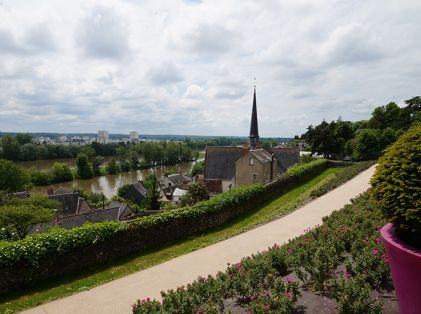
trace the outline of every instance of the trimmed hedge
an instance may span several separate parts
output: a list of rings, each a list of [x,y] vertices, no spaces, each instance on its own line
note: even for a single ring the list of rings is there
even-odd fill
[[[165,243],[203,232],[211,228],[216,227],[235,217],[253,209],[258,205],[292,188],[310,177],[322,172],[327,167],[327,161],[319,160],[307,164],[302,168],[297,168],[293,176],[285,176],[273,183],[265,187],[259,184],[238,187],[200,203],[156,215],[141,217],[129,223],[113,222],[107,222],[87,225],[69,230],[59,229],[53,230],[48,233],[32,235],[20,241],[8,242],[0,242],[0,294],[5,292],[52,277],[79,270],[91,265],[107,261],[135,252],[141,252]]]
[[[295,178],[300,178],[308,176],[312,176],[313,174],[318,172],[320,169],[324,169],[327,168],[328,164],[328,160],[324,159],[318,159],[320,160],[315,160],[308,163],[300,164],[295,165],[288,168],[286,172],[287,176],[289,176]]]
[[[421,122],[413,126],[407,131],[391,146],[387,149],[385,154],[380,158],[379,163],[374,176],[371,182],[373,189],[373,197],[377,206],[394,225],[398,236],[406,242],[418,248],[421,248]]]

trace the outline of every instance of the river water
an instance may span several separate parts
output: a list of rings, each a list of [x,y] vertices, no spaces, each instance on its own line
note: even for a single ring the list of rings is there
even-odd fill
[[[69,189],[80,188],[84,190],[98,193],[102,192],[108,199],[117,193],[118,188],[125,184],[130,184],[145,178],[147,174],[155,172],[156,176],[158,177],[166,172],[175,173],[190,174],[194,162],[190,162],[171,166],[163,166],[154,168],[127,172],[111,175],[102,176],[84,180],[80,179],[76,179],[70,182],[54,184],[47,186],[34,186],[30,191],[35,192],[45,193],[50,186],[55,190],[60,187],[71,188]],[[44,170],[49,169],[54,162],[69,162],[70,165],[74,164],[74,159],[69,160],[58,160],[50,161],[49,168],[47,161],[38,161],[40,165],[39,169]],[[32,163],[26,166],[29,167],[34,166]]]

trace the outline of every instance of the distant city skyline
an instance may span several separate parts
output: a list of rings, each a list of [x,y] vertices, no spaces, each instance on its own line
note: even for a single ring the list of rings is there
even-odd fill
[[[128,134],[134,130],[141,134],[166,134],[220,136],[248,136],[254,83],[256,77],[260,137],[291,137],[304,133],[308,125],[339,119],[355,121],[369,118],[374,108],[392,101],[402,106],[404,100],[420,95],[421,67],[421,2],[416,0],[396,1],[364,0],[348,1],[310,0],[284,1],[220,0],[107,1],[91,0],[62,2],[47,0],[43,1],[3,0],[0,4],[0,132],[20,132],[95,133],[99,130],[108,130],[109,134]]]

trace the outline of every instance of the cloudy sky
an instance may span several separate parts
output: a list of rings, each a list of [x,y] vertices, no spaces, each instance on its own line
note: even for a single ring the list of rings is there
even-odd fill
[[[0,131],[55,132],[94,132],[103,128],[112,133],[127,133],[134,130],[146,134],[248,135],[252,102],[253,78],[257,78],[257,95],[260,135],[264,137],[275,136],[290,136],[303,133],[309,124],[318,124],[322,119],[335,120],[340,116],[345,120],[367,119],[374,107],[393,101],[402,104],[404,100],[421,94],[421,1],[355,0],[351,1],[309,0],[202,0],[180,0],[98,1],[90,0],[54,1],[0,0]]]

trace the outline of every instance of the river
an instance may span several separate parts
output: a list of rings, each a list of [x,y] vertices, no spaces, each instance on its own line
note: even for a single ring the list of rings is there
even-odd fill
[[[175,173],[189,174],[194,163],[195,162],[189,162],[187,163],[183,163],[171,166],[163,166],[154,168],[120,173],[115,175],[107,175],[84,180],[80,179],[75,179],[74,181],[49,185],[49,186],[34,186],[30,191],[35,192],[46,193],[47,189],[51,186],[55,190],[60,187],[71,188],[69,189],[80,188],[84,190],[98,193],[102,192],[108,199],[117,193],[118,188],[125,184],[130,184],[145,178],[147,174],[155,172],[156,176],[159,177],[166,172]],[[67,160],[54,160],[54,162],[67,162]],[[47,161],[39,161],[39,163],[45,162]],[[40,169],[49,169],[40,167]],[[75,164],[74,163],[74,159],[70,160]],[[46,163],[42,164],[46,166]]]

